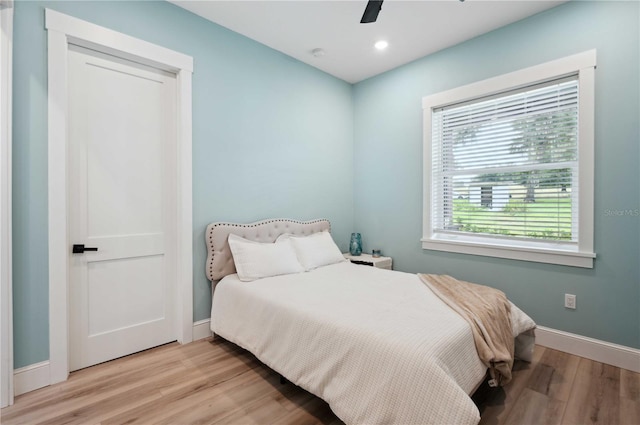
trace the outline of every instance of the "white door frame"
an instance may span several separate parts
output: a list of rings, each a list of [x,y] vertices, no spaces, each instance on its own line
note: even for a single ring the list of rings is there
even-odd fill
[[[67,84],[68,50],[70,43],[171,72],[176,75],[177,93],[177,197],[177,281],[176,306],[177,339],[181,343],[191,343],[193,336],[192,224],[192,98],[191,87],[193,67],[192,57],[132,37],[46,8],[45,15],[48,33],[48,148],[49,310],[50,384],[66,380],[69,372],[68,351],[68,294],[70,250],[67,223],[68,201],[67,178],[68,174],[67,107],[68,88]]]
[[[13,332],[12,309],[12,181],[12,82],[12,63],[13,5],[11,0],[0,0],[0,98],[2,102],[0,106],[0,233],[0,336],[0,386],[1,401],[0,408],[13,404],[14,393],[13,386]]]

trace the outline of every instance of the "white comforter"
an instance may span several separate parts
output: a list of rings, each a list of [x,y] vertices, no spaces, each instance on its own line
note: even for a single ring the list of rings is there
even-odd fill
[[[227,276],[217,284],[213,298],[211,328],[213,332],[254,353],[261,361],[296,384],[327,401],[336,415],[348,424],[477,424],[480,418],[478,410],[468,395],[472,392],[485,376],[486,369],[478,357],[469,325],[421,283],[417,275],[355,265],[346,262],[323,267],[311,272],[267,278],[251,282],[240,282],[236,275]]]

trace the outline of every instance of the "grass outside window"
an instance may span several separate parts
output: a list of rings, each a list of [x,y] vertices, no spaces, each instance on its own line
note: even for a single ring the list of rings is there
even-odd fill
[[[566,241],[572,241],[572,202],[570,192],[559,189],[541,190],[535,202],[526,202],[522,196],[518,197],[512,195],[504,207],[500,208],[492,208],[471,202],[469,197],[460,195],[453,202],[453,227],[449,230],[484,234]],[[522,190],[514,189],[515,193],[522,193]]]

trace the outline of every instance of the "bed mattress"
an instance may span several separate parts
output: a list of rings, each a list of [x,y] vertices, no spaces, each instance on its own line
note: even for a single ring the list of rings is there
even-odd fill
[[[240,282],[235,274],[227,276],[217,284],[213,298],[211,328],[214,333],[250,351],[264,363],[291,381],[328,402],[335,414],[348,424],[402,423],[407,424],[434,424],[438,423],[475,424],[480,420],[479,412],[469,396],[484,378],[487,369],[477,356],[470,328],[467,323],[421,283],[417,275],[356,265],[345,262],[319,268],[311,272],[266,278],[250,282]]]

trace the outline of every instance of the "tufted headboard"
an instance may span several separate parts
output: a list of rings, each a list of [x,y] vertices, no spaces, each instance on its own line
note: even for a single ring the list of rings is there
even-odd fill
[[[270,219],[247,224],[227,223],[221,222],[208,224],[205,235],[207,248],[206,275],[211,282],[216,281],[236,271],[227,238],[229,234],[235,234],[246,239],[261,242],[274,242],[280,234],[307,235],[323,231],[330,231],[330,222],[324,218],[305,222],[287,219]]]

